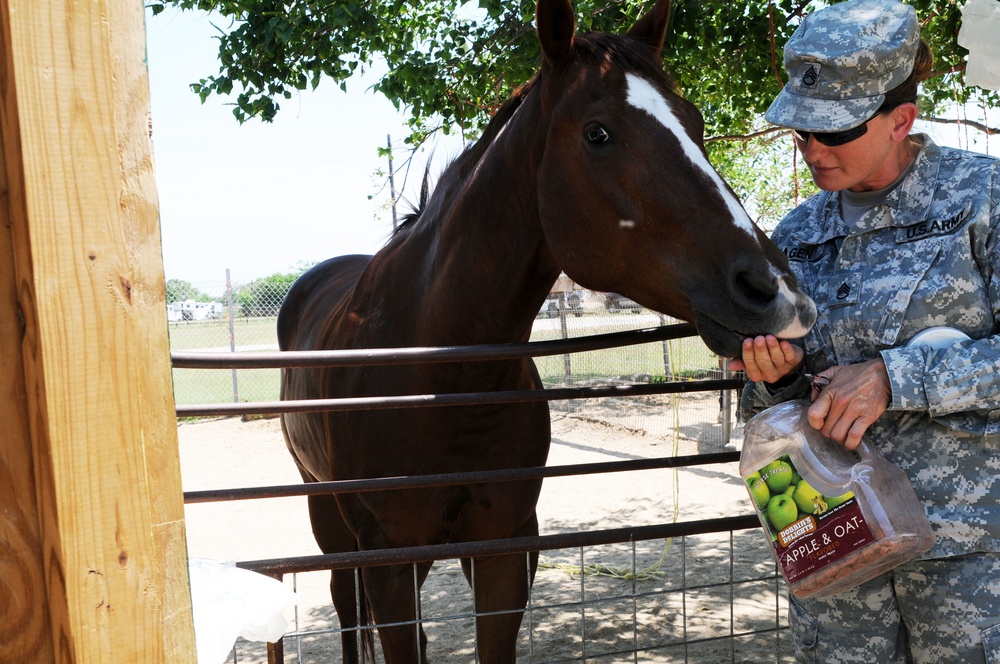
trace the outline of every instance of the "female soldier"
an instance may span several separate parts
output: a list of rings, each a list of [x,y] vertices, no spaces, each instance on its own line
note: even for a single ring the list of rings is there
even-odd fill
[[[787,214],[771,238],[785,251],[802,287],[817,303],[820,319],[807,337],[792,343],[769,336],[747,339],[731,369],[745,369],[750,382],[741,402],[745,416],[785,400],[810,396],[809,424],[852,450],[863,437],[908,474],[934,528],[937,543],[928,553],[854,589],[829,598],[790,599],[789,620],[799,662],[1000,662],[1000,257],[1000,161],[982,155],[940,147],[925,135],[911,135],[918,83],[930,75],[931,58],[912,8],[895,0],[851,0],[816,11],[805,18],[785,47],[784,62],[790,80],[765,114],[769,122],[789,128],[820,192]],[[944,347],[906,345],[922,329],[947,325],[955,341]],[[829,382],[821,391],[812,390],[807,372]]]

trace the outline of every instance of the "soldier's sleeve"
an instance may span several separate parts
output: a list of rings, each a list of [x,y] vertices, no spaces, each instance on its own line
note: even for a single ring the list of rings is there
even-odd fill
[[[745,422],[758,413],[767,408],[789,400],[809,397],[811,390],[811,383],[799,373],[790,382],[779,387],[774,387],[762,382],[747,382],[740,399],[739,412],[741,419]]]
[[[887,369],[892,391],[890,410],[913,410],[926,411],[933,417],[946,417],[950,414],[977,411],[992,420],[991,411],[998,414],[1000,407],[1000,334],[980,339],[959,342],[950,347],[936,350],[925,347],[899,347],[880,351]],[[994,321],[1000,321],[1000,168],[994,163],[988,191],[982,193],[988,200],[981,208],[990,218],[982,220],[984,242],[982,253],[971,265],[977,265],[985,281]],[[1000,324],[995,324],[993,329],[1000,329]]]

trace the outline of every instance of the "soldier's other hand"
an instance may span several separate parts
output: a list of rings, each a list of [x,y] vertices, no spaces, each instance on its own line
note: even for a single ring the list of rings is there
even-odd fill
[[[891,401],[891,387],[884,361],[880,358],[856,364],[835,366],[821,372],[820,376],[826,377],[830,381],[817,395],[807,413],[810,425],[838,443],[844,444],[847,449],[852,450],[856,448],[870,425],[876,421],[887,409]]]

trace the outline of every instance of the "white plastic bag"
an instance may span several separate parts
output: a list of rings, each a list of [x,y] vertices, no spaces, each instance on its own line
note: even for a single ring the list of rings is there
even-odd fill
[[[1000,90],[1000,24],[1000,0],[969,0],[961,9],[963,19],[958,38],[958,44],[969,51],[968,60],[965,75],[966,84],[990,90]]]
[[[222,664],[227,658],[239,636],[252,641],[274,642],[284,634],[288,626],[284,611],[298,602],[294,592],[279,581],[264,575],[235,567],[232,563],[222,564],[202,559],[189,559],[189,568],[198,664]]]

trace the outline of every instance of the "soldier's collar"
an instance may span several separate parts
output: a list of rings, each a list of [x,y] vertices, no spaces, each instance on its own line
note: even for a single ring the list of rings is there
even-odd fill
[[[940,166],[941,150],[926,134],[916,134],[909,137],[921,144],[914,162],[888,193],[882,202],[876,205],[859,219],[853,229],[856,233],[907,225],[927,218],[933,197],[934,189],[932,183],[936,182]],[[833,231],[828,237],[844,235],[849,231],[840,217],[840,200],[844,193],[838,192],[829,197],[824,212],[836,219],[828,219],[826,227]]]
[[[941,163],[941,148],[926,134],[916,134],[910,137],[922,143],[914,165],[909,174],[897,188],[886,198],[885,203],[892,211],[892,226],[904,225],[927,218],[934,195],[933,183],[937,181]]]

